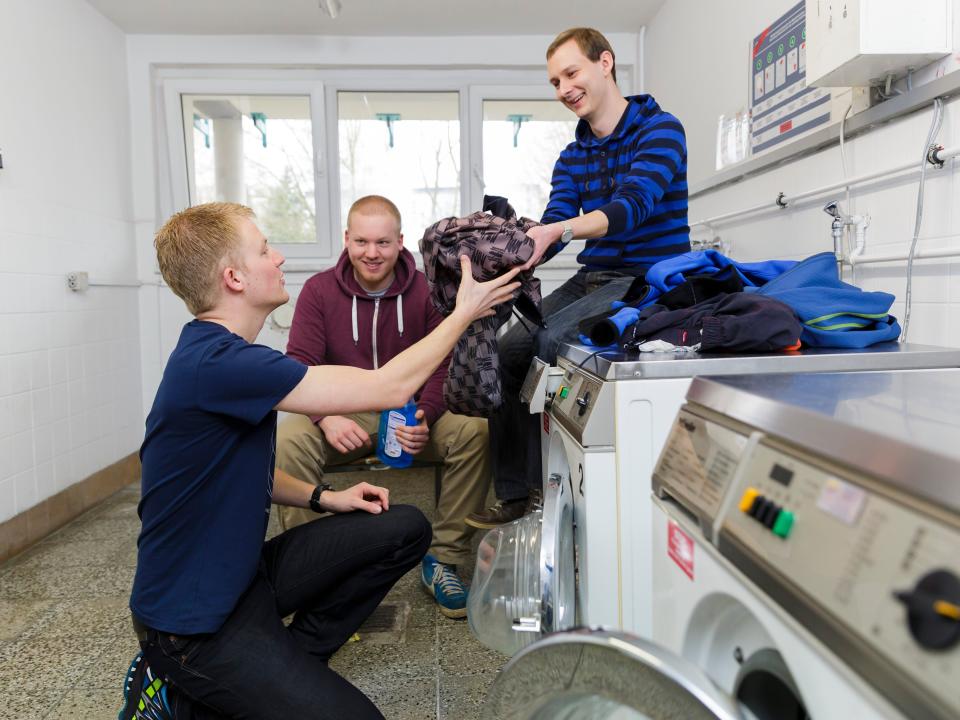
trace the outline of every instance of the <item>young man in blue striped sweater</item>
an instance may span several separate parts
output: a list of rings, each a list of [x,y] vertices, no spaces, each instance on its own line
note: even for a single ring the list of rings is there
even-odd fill
[[[536,242],[536,251],[525,267],[532,267],[551,258],[573,239],[586,239],[585,248],[576,258],[583,267],[570,279],[542,301],[547,327],[532,338],[523,326],[514,326],[498,344],[505,403],[489,421],[497,505],[467,517],[467,524],[485,529],[519,518],[537,502],[541,485],[539,422],[519,400],[519,390],[533,355],[553,364],[559,343],[575,341],[578,321],[608,309],[612,301],[620,299],[634,279],[656,262],[690,251],[687,216],[686,147],[683,127],[678,119],[662,110],[650,95],[624,97],[616,84],[615,54],[605,36],[590,28],[574,28],[561,33],[547,49],[547,70],[558,99],[579,117],[575,140],[562,151],[553,171],[551,196],[540,225],[527,233]]]

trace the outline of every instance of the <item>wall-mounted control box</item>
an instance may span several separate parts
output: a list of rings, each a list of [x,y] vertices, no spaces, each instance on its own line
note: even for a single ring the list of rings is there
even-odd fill
[[[908,3],[888,0],[805,0],[806,24],[806,84],[821,87],[862,87],[881,84],[890,76],[899,78],[952,52],[952,0],[912,0]]]

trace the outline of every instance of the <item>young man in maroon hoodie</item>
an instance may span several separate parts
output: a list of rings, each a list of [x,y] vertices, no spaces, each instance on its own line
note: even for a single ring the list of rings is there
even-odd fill
[[[443,320],[430,301],[425,275],[416,269],[412,254],[403,247],[400,213],[393,202],[381,196],[367,196],[355,201],[348,214],[344,249],[335,268],[316,274],[305,283],[297,301],[286,354],[310,365],[336,364],[375,369],[431,332]],[[490,478],[487,420],[448,413],[441,390],[448,362],[443,362],[416,395],[418,425],[398,429],[397,437],[405,451],[427,460],[443,460],[444,472],[430,550],[421,563],[422,582],[435,599],[444,615],[458,619],[466,616],[466,589],[455,567],[470,556],[470,536],[473,530],[464,523],[465,516],[482,509]],[[348,415],[292,416],[278,427],[277,468],[320,486],[324,467],[344,463],[370,454],[375,444],[379,414],[367,412]],[[280,522],[285,530],[317,517],[293,507],[280,509]]]

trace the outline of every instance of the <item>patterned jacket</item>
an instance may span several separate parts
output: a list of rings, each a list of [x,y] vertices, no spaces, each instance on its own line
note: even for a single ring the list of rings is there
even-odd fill
[[[487,281],[528,260],[532,255],[535,243],[524,233],[539,223],[526,218],[516,219],[513,209],[506,205],[507,219],[479,211],[462,218],[451,217],[441,220],[428,228],[420,242],[425,274],[434,306],[442,315],[449,315],[455,307],[457,290],[460,282],[460,255],[470,256],[474,278],[478,281]],[[515,303],[506,303],[498,307],[496,315],[474,321],[455,346],[444,384],[444,396],[450,412],[486,418],[502,404],[502,397],[496,336],[497,330],[510,316]],[[515,304],[517,308],[538,325],[543,325],[540,315],[540,284],[531,271],[520,273],[521,293]]]

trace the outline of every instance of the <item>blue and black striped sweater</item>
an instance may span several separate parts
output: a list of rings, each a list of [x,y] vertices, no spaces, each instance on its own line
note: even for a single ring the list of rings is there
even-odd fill
[[[690,251],[689,228],[687,222],[686,144],[683,126],[676,117],[663,111],[649,94],[627,97],[628,106],[612,134],[602,139],[596,138],[586,120],[580,120],[576,130],[576,139],[562,151],[553,171],[551,195],[542,219],[543,223],[559,222],[599,209],[607,216],[609,224],[607,236],[588,240],[576,260],[590,270],[614,269],[624,272],[640,272],[659,261]],[[561,244],[554,244],[550,256],[562,249]]]

